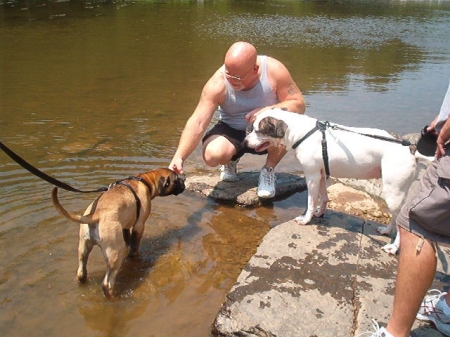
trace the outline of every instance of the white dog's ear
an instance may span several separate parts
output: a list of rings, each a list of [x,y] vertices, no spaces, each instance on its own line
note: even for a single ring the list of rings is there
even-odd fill
[[[259,126],[259,132],[260,132],[265,135],[269,136],[273,138],[283,138],[285,134],[287,128],[287,124],[283,121],[277,119],[273,117],[265,117],[260,121]]]

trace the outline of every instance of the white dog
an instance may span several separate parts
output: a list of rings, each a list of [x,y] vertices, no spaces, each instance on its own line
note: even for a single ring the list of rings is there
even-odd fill
[[[387,131],[370,128],[356,128],[333,124],[327,122],[319,124],[316,119],[275,108],[265,111],[258,115],[253,124],[253,130],[245,139],[246,145],[261,152],[271,146],[280,146],[289,149],[294,148],[295,154],[303,170],[308,190],[308,201],[306,213],[295,218],[298,223],[303,225],[309,223],[313,216],[319,217],[325,212],[328,202],[326,181],[327,175],[339,178],[369,179],[382,178],[382,190],[384,199],[392,215],[390,225],[378,228],[379,233],[388,234],[395,226],[395,219],[406,197],[407,192],[416,175],[416,159],[410,152],[409,147],[399,144]],[[395,254],[399,246],[399,236],[397,235],[395,242],[382,248],[389,253]]]

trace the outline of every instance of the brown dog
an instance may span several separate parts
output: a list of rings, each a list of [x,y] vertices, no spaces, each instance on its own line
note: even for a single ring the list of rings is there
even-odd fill
[[[126,253],[127,245],[129,249],[129,257],[137,254],[145,226],[145,222],[151,213],[151,199],[157,196],[177,195],[183,192],[185,188],[184,180],[168,168],[159,168],[115,183],[110,185],[109,189],[88,206],[83,215],[76,215],[65,210],[58,200],[56,186],[52,191],[52,201],[57,210],[66,217],[80,224],[78,253],[79,263],[77,274],[77,280],[84,283],[87,279],[87,263],[89,255],[94,245],[99,245],[106,261],[107,269],[102,285],[105,296],[112,297],[115,280]]]

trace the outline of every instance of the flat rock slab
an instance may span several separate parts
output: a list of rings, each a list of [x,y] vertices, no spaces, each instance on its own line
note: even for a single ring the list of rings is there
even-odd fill
[[[226,202],[231,202],[239,205],[246,206],[258,205],[261,201],[257,195],[257,189],[259,174],[259,172],[242,172],[238,174],[238,180],[234,182],[229,182],[219,181],[219,173],[213,173],[202,175],[189,176],[186,180],[186,189],[197,192],[209,197]],[[306,190],[306,183],[303,177],[291,174],[283,173],[276,173],[276,199],[288,197],[294,193]]]
[[[247,332],[242,336],[279,336],[287,337],[310,336],[351,336],[353,332],[353,315],[356,298],[355,288],[356,278],[359,266],[359,258],[363,220],[328,211],[325,219],[318,220],[319,224],[301,226],[292,221],[280,225],[271,230],[245,268],[227,297],[226,302],[218,314],[214,327],[217,336],[239,336],[239,332]],[[366,267],[376,271],[378,277],[389,278],[394,268],[394,260],[386,255],[379,248],[376,260]],[[370,269],[364,272],[370,274]]]
[[[300,226],[294,220],[278,225],[270,230],[238,278],[218,313],[212,328],[212,335],[219,337],[318,337],[355,336],[373,329],[371,320],[375,318],[382,327],[387,324],[392,310],[396,276],[397,258],[382,251],[381,247],[393,240],[376,232],[376,228],[389,222],[391,216],[384,211],[384,202],[380,202],[381,190],[380,180],[365,180],[343,179],[331,180],[328,188],[329,208],[322,218],[314,218],[310,225]],[[259,172],[241,172],[237,182],[219,182],[219,174],[215,172],[188,177],[186,181],[187,189],[215,199],[247,206],[258,205],[262,202],[256,195]],[[283,173],[277,173],[277,199],[307,190],[304,177]],[[450,282],[448,258],[450,251],[446,248],[439,251],[438,270],[432,288],[443,289]],[[429,337],[443,337],[432,325],[416,321],[412,330],[416,336]],[[299,205],[299,210],[303,208],[307,205]]]
[[[376,229],[379,224],[329,210],[322,219],[315,219],[311,225],[302,226],[293,221],[286,222],[270,230],[255,254],[244,269],[228,295],[214,322],[213,329],[213,336],[247,336],[288,337],[311,336],[331,337],[342,336],[358,336],[361,332],[372,331],[371,318],[375,319],[382,325],[386,324],[392,309],[397,258],[384,253],[380,248],[391,240],[377,233]],[[418,336],[442,336],[437,330],[428,325],[417,321],[414,330]]]

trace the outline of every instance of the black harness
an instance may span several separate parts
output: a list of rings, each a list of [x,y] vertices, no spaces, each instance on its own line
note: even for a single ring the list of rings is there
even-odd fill
[[[135,199],[136,205],[136,219],[134,224],[136,224],[137,220],[139,219],[141,207],[142,203],[135,190],[127,183],[124,181],[131,180],[135,180],[143,183],[148,189],[151,194],[152,188],[152,186],[146,181],[140,177],[136,176],[132,176],[125,179],[116,182],[109,185],[108,189],[116,185],[122,185],[128,188],[133,195]]]
[[[323,122],[317,121],[315,127],[313,128],[303,137],[300,140],[293,144],[292,148],[295,149],[305,140],[314,133],[318,130],[320,130],[322,134],[322,153],[325,169],[327,179],[330,176],[328,155],[326,137],[325,132],[326,128],[331,126],[329,122],[327,121]]]
[[[327,121],[322,122],[317,120],[316,126],[307,133],[299,140],[293,144],[292,148],[295,149],[305,140],[318,130],[322,132],[322,153],[326,175],[327,179],[330,175],[328,153],[327,148],[327,144],[325,132],[327,127],[329,127],[335,130],[340,130],[355,133],[364,136],[386,141],[398,143],[404,146],[409,146],[412,144],[407,140],[400,140],[393,138],[386,137],[377,135],[373,135],[360,133],[348,129],[342,128],[337,125],[332,125]]]

